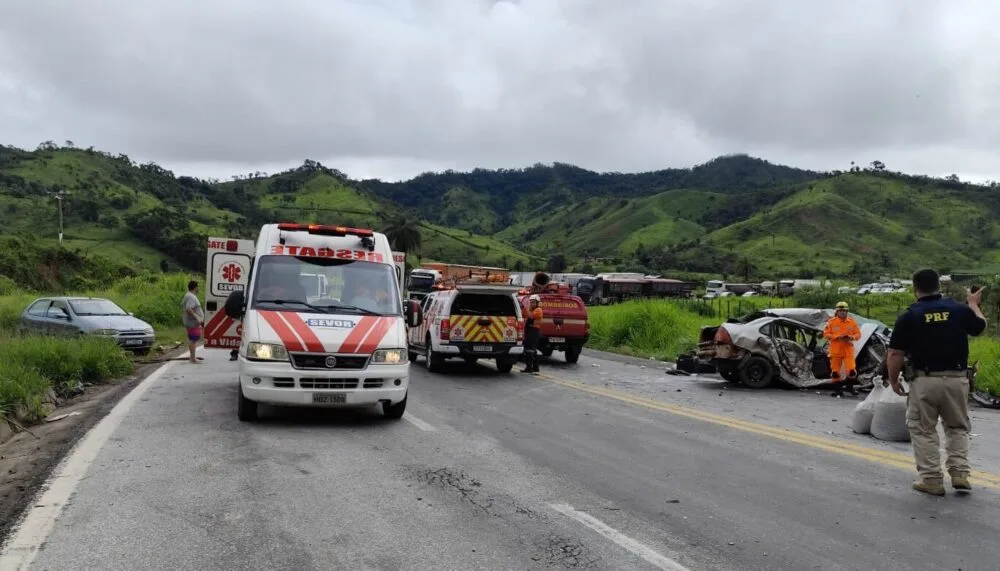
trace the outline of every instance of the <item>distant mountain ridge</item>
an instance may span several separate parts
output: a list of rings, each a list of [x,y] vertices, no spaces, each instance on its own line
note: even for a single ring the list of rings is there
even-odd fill
[[[599,173],[563,163],[516,169],[477,169],[467,172],[425,173],[406,181],[355,180],[314,160],[277,174],[252,173],[221,182],[176,175],[152,163],[138,164],[126,156],[45,143],[33,152],[0,145],[0,232],[53,242],[58,232],[58,210],[52,193],[64,191],[66,246],[89,254],[101,254],[138,267],[159,268],[163,260],[197,270],[204,264],[204,238],[210,235],[254,236],[260,224],[279,219],[367,225],[377,228],[399,223],[416,226],[424,240],[416,257],[444,261],[498,264],[517,269],[611,269],[754,276],[866,275],[882,264],[904,271],[921,262],[968,269],[1000,266],[998,251],[1000,196],[995,185],[971,185],[951,177],[941,179],[890,172],[879,161],[844,172],[817,172],[775,164],[745,155],[722,156],[690,169],[673,168],[643,173]]]

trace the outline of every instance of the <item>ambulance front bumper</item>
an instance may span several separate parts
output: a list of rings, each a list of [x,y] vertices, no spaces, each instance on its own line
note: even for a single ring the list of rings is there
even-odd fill
[[[387,365],[370,365],[362,370],[341,370],[331,371],[294,369],[289,362],[272,362],[250,361],[240,354],[239,361],[239,380],[245,398],[256,402],[275,405],[330,407],[347,407],[373,405],[386,401],[396,404],[406,397],[408,387],[410,363]]]

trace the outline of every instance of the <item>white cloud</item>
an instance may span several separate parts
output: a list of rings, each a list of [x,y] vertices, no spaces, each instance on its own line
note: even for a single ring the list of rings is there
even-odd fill
[[[281,170],[310,157],[352,175],[400,178],[440,168],[514,167],[558,160],[597,170],[635,171],[696,164],[726,152],[749,152],[776,162],[815,168],[845,168],[849,161],[883,160],[892,169],[933,174],[957,172],[1000,178],[1000,161],[992,151],[1000,141],[998,58],[1000,40],[993,32],[1000,5],[982,0],[898,0],[819,3],[796,0],[630,0],[618,3],[601,0],[425,0],[375,1],[143,0],[36,0],[5,5],[0,32],[0,140],[32,149],[40,140],[68,140],[164,164],[179,174],[226,176],[236,172]]]

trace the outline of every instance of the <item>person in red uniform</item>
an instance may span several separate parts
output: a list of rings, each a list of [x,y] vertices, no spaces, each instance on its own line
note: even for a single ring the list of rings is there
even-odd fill
[[[539,341],[541,320],[543,319],[543,311],[540,306],[540,299],[538,295],[531,295],[529,298],[529,306],[525,314],[526,319],[524,341],[525,368],[521,372],[534,374],[539,372],[538,363],[537,346]]]
[[[839,302],[836,307],[835,314],[827,323],[823,332],[823,337],[829,340],[829,356],[831,367],[831,375],[835,388],[831,396],[838,397],[842,396],[844,385],[847,384],[852,395],[859,394],[855,386],[857,382],[857,374],[854,353],[854,342],[861,338],[861,331],[856,321],[850,317],[848,304],[844,302]],[[846,383],[843,379],[842,373],[846,368]]]

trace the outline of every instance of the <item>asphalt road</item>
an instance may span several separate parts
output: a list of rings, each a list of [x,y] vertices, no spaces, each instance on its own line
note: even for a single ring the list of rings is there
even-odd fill
[[[762,391],[744,398],[699,379],[671,377],[624,363],[583,359],[576,367],[543,364],[543,378],[455,363],[439,376],[425,372],[422,359],[415,364],[409,406],[403,421],[387,421],[376,411],[326,412],[270,409],[261,424],[242,424],[236,418],[235,366],[223,351],[209,351],[204,366],[177,363],[136,401],[95,457],[35,559],[33,569],[622,569],[994,569],[1000,546],[1000,493],[980,486],[969,496],[928,497],[909,490],[913,475],[889,456],[850,454],[825,446],[817,439],[830,431],[807,422],[839,410],[849,422],[851,404],[826,397],[772,392],[776,406],[800,411],[788,424],[805,423],[799,432],[773,436],[739,418],[770,424]],[[711,410],[711,420],[685,411]]]

